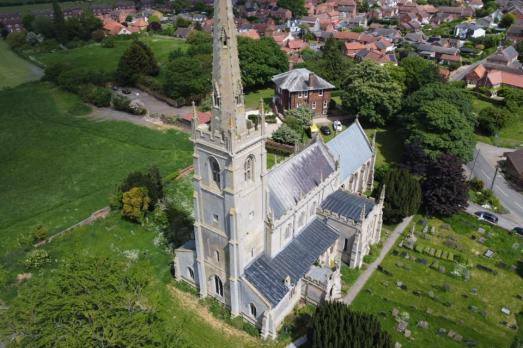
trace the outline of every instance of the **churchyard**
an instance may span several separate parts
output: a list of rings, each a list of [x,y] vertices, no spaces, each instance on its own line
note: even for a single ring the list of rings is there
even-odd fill
[[[467,345],[481,347],[509,347],[516,333],[516,314],[523,309],[523,293],[521,261],[523,254],[523,240],[500,228],[481,222],[466,214],[460,213],[444,220],[432,219],[417,216],[399,239],[397,244],[378,269],[352,304],[353,309],[372,312],[378,315],[385,327],[403,347],[437,346],[442,347],[457,347]]]

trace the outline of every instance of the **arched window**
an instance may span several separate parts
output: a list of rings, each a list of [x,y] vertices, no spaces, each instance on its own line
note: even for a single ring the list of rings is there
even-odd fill
[[[299,227],[303,226],[305,221],[305,212],[301,212],[299,219]]]
[[[254,156],[250,155],[249,155],[246,160],[244,164],[244,175],[245,181],[253,181],[254,177]]]
[[[285,241],[286,240],[290,237],[291,233],[291,224],[289,224],[286,228],[284,236]]]
[[[310,215],[313,216],[316,214],[316,202],[313,202],[313,203],[310,210]]]
[[[220,183],[221,183],[220,171],[220,167],[217,160],[213,157],[209,157],[209,161],[212,179],[214,182],[218,187],[219,188],[221,187]]]
[[[216,275],[214,276],[215,286],[215,293],[220,296],[223,297],[223,284],[220,278]]]
[[[194,272],[192,268],[191,267],[187,267],[187,269],[188,275],[190,279],[194,280]]]
[[[255,305],[252,303],[249,304],[250,315],[255,318],[256,318],[257,314],[257,310]]]
[[[218,261],[219,263],[220,259],[220,254],[218,250],[215,250],[215,257],[216,261]]]

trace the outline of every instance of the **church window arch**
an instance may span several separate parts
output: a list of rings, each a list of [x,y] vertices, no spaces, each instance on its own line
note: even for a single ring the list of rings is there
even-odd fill
[[[288,224],[285,230],[284,239],[286,240],[290,237],[291,233],[291,232],[292,227],[290,223],[289,226]]]
[[[220,296],[223,297],[223,284],[220,278],[216,275],[214,277],[215,293]]]
[[[246,160],[244,164],[244,175],[245,181],[253,181],[254,179],[254,166],[255,160],[253,155],[249,155]]]
[[[220,252],[217,250],[215,250],[214,254],[216,261],[218,261],[219,263],[220,259]]]
[[[221,182],[220,167],[218,161],[213,157],[209,157],[209,162],[212,179],[215,184],[219,189],[221,186]]]
[[[194,272],[192,268],[191,267],[187,267],[187,272],[190,279],[194,280],[195,278]]]
[[[256,318],[257,314],[257,310],[255,305],[252,303],[250,303],[249,305],[249,309],[250,315],[255,318]]]

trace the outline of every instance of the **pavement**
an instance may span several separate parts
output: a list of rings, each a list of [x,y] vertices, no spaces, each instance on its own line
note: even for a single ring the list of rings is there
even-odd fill
[[[500,160],[504,159],[504,153],[514,151],[514,149],[499,148],[488,144],[478,143],[475,150],[474,159],[466,165],[468,172],[472,172],[472,176],[482,180],[487,188],[492,188],[494,192],[501,202],[504,207],[509,210],[509,214],[497,215],[502,218],[511,222],[506,225],[515,226],[523,226],[523,195],[510,183],[506,181],[499,169],[496,175],[496,168]],[[485,210],[481,206],[479,210]]]
[[[381,263],[390,250],[395,244],[397,240],[412,220],[414,216],[411,216],[406,218],[396,227],[388,238],[385,242],[378,258],[368,266],[366,270],[360,275],[356,281],[350,288],[346,296],[342,298],[342,302],[350,305],[362,289],[370,277]]]

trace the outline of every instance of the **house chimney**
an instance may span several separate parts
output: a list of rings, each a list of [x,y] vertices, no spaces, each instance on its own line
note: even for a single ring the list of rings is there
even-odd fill
[[[309,73],[308,82],[308,86],[310,87],[314,87],[316,84],[317,80],[317,76],[313,73],[311,73],[313,72]]]

